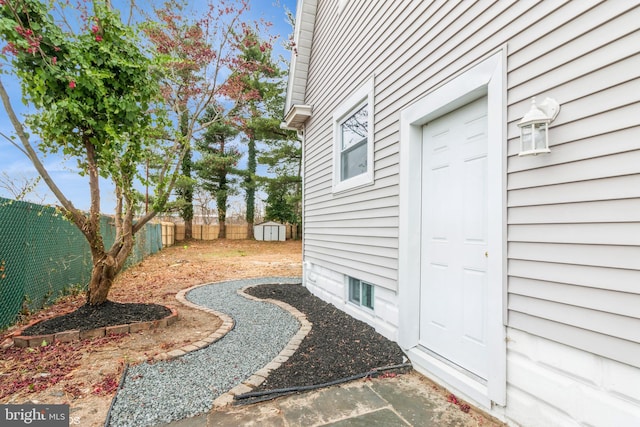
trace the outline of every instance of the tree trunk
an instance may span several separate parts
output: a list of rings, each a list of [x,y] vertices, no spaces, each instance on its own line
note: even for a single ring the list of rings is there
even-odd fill
[[[115,262],[112,257],[107,257],[97,262],[93,267],[87,295],[87,303],[92,306],[96,306],[106,302],[110,289],[117,274],[121,269],[116,267]]]
[[[184,144],[185,146],[185,154],[182,160],[181,169],[182,175],[189,179],[183,184],[185,188],[181,188],[179,192],[183,199],[185,204],[181,209],[181,215],[185,223],[185,240],[192,239],[193,209],[193,185],[190,180],[192,173],[192,168],[193,164],[192,157],[191,142],[187,139]],[[188,124],[189,114],[188,110],[184,110],[181,116],[180,125],[181,133],[184,138],[188,137]]]
[[[219,219],[219,230],[218,239],[226,239],[226,221],[223,219]]]
[[[218,192],[216,196],[216,200],[218,215],[219,228],[219,232],[218,239],[226,239],[226,216],[227,194],[228,187],[227,184],[226,170],[222,170],[220,174],[219,179],[219,187]]]
[[[192,219],[187,220],[186,218],[184,219],[185,225],[185,233],[184,237],[186,241],[187,240],[192,239],[193,234],[192,231],[193,227],[193,223]]]
[[[134,244],[133,214],[131,201],[127,199],[127,211],[123,218],[120,217],[120,204],[117,205],[116,222],[116,239],[109,251],[105,252],[103,242],[100,234],[96,233],[94,237],[90,242],[93,265],[87,293],[87,303],[92,306],[96,306],[102,304],[107,301],[107,298],[114,280],[117,275],[123,268],[128,257],[133,250]]]
[[[245,183],[246,187],[246,210],[247,232],[247,239],[252,240],[254,239],[253,227],[255,214],[255,179],[254,179],[257,167],[256,154],[256,143],[254,138],[250,136],[248,143],[248,156],[247,175]]]

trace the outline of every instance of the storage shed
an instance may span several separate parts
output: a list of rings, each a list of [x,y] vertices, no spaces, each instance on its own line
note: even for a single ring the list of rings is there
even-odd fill
[[[286,237],[286,230],[285,225],[277,222],[271,221],[267,221],[254,226],[254,236],[256,240],[273,241],[285,241]]]

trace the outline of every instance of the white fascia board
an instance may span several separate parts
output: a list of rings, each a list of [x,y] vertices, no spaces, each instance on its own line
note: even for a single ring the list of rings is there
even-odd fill
[[[294,33],[294,41],[297,52],[292,51],[290,63],[285,108],[285,112],[289,113],[295,104],[300,104],[304,103],[306,84],[306,78],[308,71],[311,52],[311,42],[313,35],[317,5],[317,0],[298,0],[296,8],[296,19]],[[300,75],[304,76],[303,81],[301,86]]]

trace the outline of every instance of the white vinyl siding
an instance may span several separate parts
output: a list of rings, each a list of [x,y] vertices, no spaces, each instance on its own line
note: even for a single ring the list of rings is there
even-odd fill
[[[509,325],[548,338],[635,366],[640,368],[640,285],[640,257],[640,191],[637,186],[640,181],[640,80],[640,13],[637,3],[615,1],[597,5],[535,41],[521,39],[521,49],[511,49],[508,79],[510,88],[508,182]],[[526,95],[545,92],[562,100],[562,113],[550,128],[551,154],[541,159],[517,158],[517,111],[525,111]],[[584,35],[571,34],[579,24]],[[552,39],[555,45],[553,49],[546,48]]]
[[[305,260],[397,292],[399,160],[399,112],[499,49],[506,51],[507,223],[508,325],[519,329],[640,367],[640,310],[636,301],[640,292],[640,90],[640,2],[627,0],[458,2],[384,1],[351,2],[340,14],[335,1],[318,1],[312,54],[304,102],[315,107],[305,131]],[[376,77],[373,129],[373,185],[338,194],[332,193],[333,112],[374,73]],[[531,96],[556,98],[562,110],[549,129],[551,154],[518,158],[518,122],[529,109]]]

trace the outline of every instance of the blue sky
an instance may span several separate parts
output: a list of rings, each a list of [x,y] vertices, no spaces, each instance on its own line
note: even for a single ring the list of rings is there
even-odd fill
[[[74,162],[64,162],[59,155],[50,154],[46,157],[40,156],[45,166],[57,184],[78,209],[89,210],[89,190],[86,178],[80,177],[74,169]],[[295,13],[296,0],[249,0],[251,8],[246,17],[251,20],[262,18],[272,23],[271,33],[278,36],[278,42],[275,48],[277,53],[282,54],[289,61],[289,53],[280,47],[291,32],[291,27],[286,20],[285,7]],[[27,157],[4,138],[0,137],[0,172],[6,172],[14,181],[37,178],[37,173]],[[9,75],[1,74],[1,78],[11,98],[13,107],[19,115],[31,112],[22,102],[20,88],[17,81]],[[31,195],[27,196],[28,201],[50,204],[59,204],[42,181]],[[105,213],[113,212],[115,201],[111,186],[104,181],[101,185],[102,195],[101,210]],[[4,108],[0,107],[0,131],[3,135],[10,136],[15,134]],[[10,193],[0,187],[0,197],[10,197]],[[201,1],[189,2],[195,8]]]

